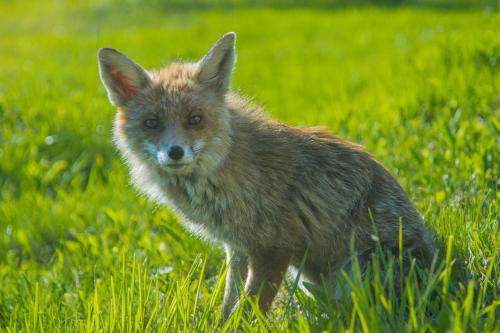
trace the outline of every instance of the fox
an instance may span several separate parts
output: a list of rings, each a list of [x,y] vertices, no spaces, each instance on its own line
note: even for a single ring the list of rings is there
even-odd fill
[[[318,286],[348,267],[354,258],[366,258],[375,253],[378,245],[392,254],[403,244],[406,254],[421,267],[429,267],[434,255],[434,241],[421,216],[395,178],[370,154],[361,146],[340,138],[322,127],[302,128],[286,125],[268,116],[262,107],[232,91],[230,87],[236,56],[235,45],[236,33],[230,32],[223,35],[198,62],[174,62],[159,70],[146,70],[128,57],[113,48],[101,48],[98,52],[99,74],[110,102],[116,109],[113,131],[114,142],[127,164],[132,181],[141,193],[174,211],[192,232],[223,247],[226,254],[227,270],[222,306],[223,319],[227,320],[241,302],[241,292],[258,299],[258,306],[264,313],[268,312],[288,271],[300,268],[302,281]]]

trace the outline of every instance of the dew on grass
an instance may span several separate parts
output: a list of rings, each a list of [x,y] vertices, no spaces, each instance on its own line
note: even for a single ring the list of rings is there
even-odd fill
[[[158,270],[158,274],[161,275],[166,275],[170,273],[174,270],[173,267],[169,266],[163,266],[165,267],[160,267]]]
[[[48,145],[52,145],[55,141],[55,140],[54,136],[47,136],[45,139],[45,143]]]

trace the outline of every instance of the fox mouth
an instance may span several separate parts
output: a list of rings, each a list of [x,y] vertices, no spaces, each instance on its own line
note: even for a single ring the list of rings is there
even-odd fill
[[[171,164],[164,164],[164,167],[171,169],[179,169],[188,165],[187,163],[173,163]]]

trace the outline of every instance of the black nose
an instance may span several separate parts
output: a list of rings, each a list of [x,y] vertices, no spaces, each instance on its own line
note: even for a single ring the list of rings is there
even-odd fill
[[[184,154],[182,147],[176,145],[171,147],[168,153],[168,156],[173,160],[178,160],[182,158]]]

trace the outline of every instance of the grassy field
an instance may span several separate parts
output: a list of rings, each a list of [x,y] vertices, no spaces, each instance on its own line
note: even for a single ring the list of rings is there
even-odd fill
[[[267,9],[246,7],[170,10],[165,6],[115,5],[105,2],[67,6],[64,2],[36,2],[0,1],[0,331],[58,332],[229,331],[235,327],[245,331],[499,332],[499,289],[500,209],[499,205],[500,59],[500,15],[479,10],[451,12],[421,8],[349,8],[333,11],[322,8]],[[325,125],[338,134],[366,146],[400,181],[437,237],[440,256],[435,269],[420,282],[411,275],[400,301],[379,287],[354,279],[351,297],[338,301],[310,299],[288,282],[271,314],[246,318],[239,312],[225,326],[220,322],[224,267],[222,250],[187,234],[172,212],[140,197],[129,184],[127,171],[112,144],[110,131],[114,111],[108,102],[97,74],[96,52],[100,46],[116,47],[146,67],[157,67],[177,58],[196,59],[225,31],[236,31],[238,58],[233,87],[263,103],[271,115],[292,125]]]

